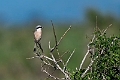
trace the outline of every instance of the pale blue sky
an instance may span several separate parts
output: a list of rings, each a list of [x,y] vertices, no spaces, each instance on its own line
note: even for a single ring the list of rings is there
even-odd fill
[[[85,10],[88,8],[93,8],[99,11],[104,13],[108,13],[112,14],[116,16],[119,16],[120,12],[120,0],[0,0],[0,17],[2,16],[8,22],[16,23],[17,22],[24,22],[28,20],[32,14],[36,14],[42,16],[42,18],[43,18],[48,21],[52,20],[56,21],[63,20],[71,20],[75,21],[82,20],[85,18]]]

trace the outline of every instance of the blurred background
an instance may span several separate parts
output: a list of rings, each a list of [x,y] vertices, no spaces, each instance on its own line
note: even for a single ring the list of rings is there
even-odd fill
[[[33,37],[33,33],[35,26],[39,24],[43,26],[43,33],[41,43],[46,55],[49,55],[48,42],[51,41],[51,46],[53,46],[55,42],[54,39],[52,29],[52,25],[51,20],[53,21],[56,31],[57,39],[59,39],[71,24],[72,26],[71,30],[67,33],[67,34],[62,41],[59,46],[59,50],[61,55],[66,51],[69,50],[71,53],[76,47],[76,50],[70,61],[67,67],[71,70],[69,71],[74,71],[77,66],[79,69],[79,66],[83,57],[87,50],[87,44],[90,40],[91,36],[96,25],[96,15],[97,17],[97,24],[100,29],[105,29],[108,25],[113,24],[108,31],[107,31],[109,35],[118,34],[119,34],[120,18],[120,0],[90,0],[92,1],[84,0],[33,0],[0,0],[0,52],[0,80],[44,80],[44,78],[48,76],[47,75],[41,71],[40,64],[41,66],[41,61],[38,59],[27,60],[26,58],[28,58],[34,56],[33,51],[34,41]],[[67,53],[63,59],[66,61],[69,55]],[[84,65],[85,68],[88,63],[89,63],[89,56],[88,59]]]

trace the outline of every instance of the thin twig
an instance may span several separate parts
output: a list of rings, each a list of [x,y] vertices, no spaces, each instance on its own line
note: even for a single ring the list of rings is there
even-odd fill
[[[60,79],[54,76],[53,76],[49,73],[47,73],[49,72],[45,70],[47,69],[41,71],[45,72],[45,73],[50,77],[56,80],[60,80]]]
[[[90,68],[95,60],[99,57],[97,55],[91,62],[85,71],[81,76],[83,79],[84,76]],[[104,48],[102,48],[101,53],[102,54],[104,50]]]
[[[57,45],[59,45],[61,41],[66,34],[71,28],[71,24],[70,27],[67,29],[58,42]]]
[[[88,45],[88,50],[83,59],[80,65],[79,70],[81,70],[83,64],[86,58],[90,51],[90,50]]]
[[[75,51],[75,48],[73,51],[66,62],[63,68],[64,72],[65,70],[67,65],[72,56]]]
[[[68,54],[68,49],[67,51],[63,53],[60,57],[62,58],[67,52]]]
[[[112,24],[111,24],[103,31],[102,36],[108,29],[108,28],[112,26]]]
[[[92,41],[86,46],[88,46],[88,50],[83,59],[80,65],[79,70],[81,69],[84,62],[87,56],[90,52],[91,50],[89,44],[93,42],[95,38],[95,36],[94,34]]]
[[[56,48],[58,55],[59,56],[60,56],[59,53],[59,51],[57,47],[57,37],[55,31],[54,25],[51,19],[51,22],[53,27],[54,39],[55,37]]]
[[[49,40],[49,45],[48,46],[51,51],[50,41]]]
[[[60,57],[59,55],[59,58],[58,62],[60,62],[64,65],[65,65],[63,59],[62,61],[62,57],[69,51],[64,52]]]
[[[96,17],[96,30],[97,28],[97,15]]]
[[[82,75],[81,77],[83,78],[86,73],[90,68],[92,65],[94,61],[91,61],[91,62],[88,67]]]
[[[54,25],[52,21],[51,19],[51,21],[53,29],[53,31],[55,39],[56,47],[57,45],[57,37],[55,31]]]
[[[99,30],[101,34],[101,31],[98,26],[97,23],[97,21],[98,19],[96,15],[96,30]]]
[[[69,30],[71,29],[71,25],[65,32],[57,43],[58,44],[54,46],[51,50],[51,52],[59,45],[61,41]]]

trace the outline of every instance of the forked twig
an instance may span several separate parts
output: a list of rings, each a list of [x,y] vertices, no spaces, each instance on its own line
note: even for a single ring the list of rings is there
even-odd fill
[[[55,31],[54,25],[52,21],[51,19],[51,22],[53,27],[53,31],[55,40],[56,48],[58,55],[59,56],[60,56],[59,53],[59,51],[57,47],[57,37]]]
[[[103,31],[102,36],[108,29],[108,28],[112,26],[112,24],[111,24]]]
[[[51,48],[51,52],[59,45],[61,41],[69,30],[71,29],[71,26],[70,26],[61,37],[57,43],[56,46],[55,44],[53,48]]]

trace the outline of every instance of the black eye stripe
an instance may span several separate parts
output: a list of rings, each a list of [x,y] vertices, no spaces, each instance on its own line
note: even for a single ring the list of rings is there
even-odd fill
[[[43,27],[38,27],[35,29],[41,28]]]

